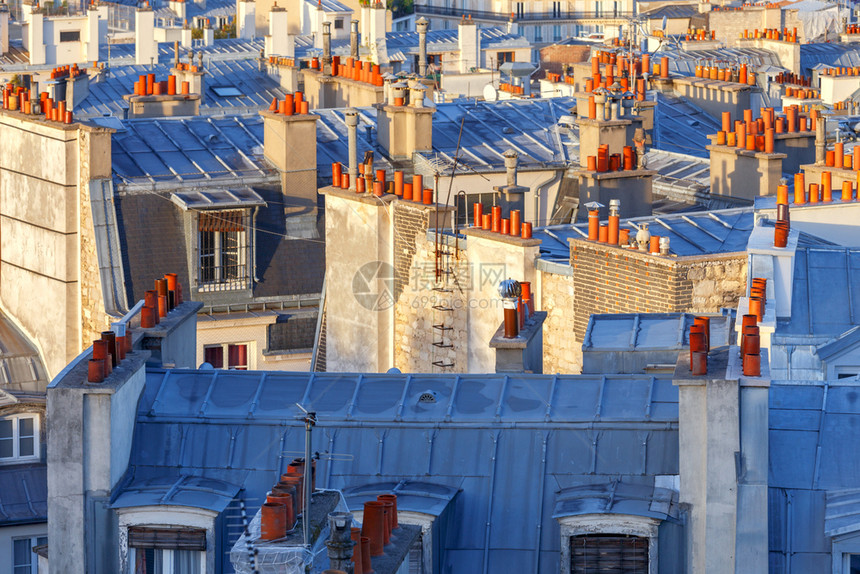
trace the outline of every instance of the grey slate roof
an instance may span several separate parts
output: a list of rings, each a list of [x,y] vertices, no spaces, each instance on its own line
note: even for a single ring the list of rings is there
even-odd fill
[[[45,464],[32,464],[12,467],[3,467],[0,471],[0,526],[38,522],[45,522],[47,518],[47,468]]]
[[[653,137],[653,147],[661,150],[708,158],[706,146],[711,144],[706,135],[715,133],[721,129],[719,122],[696,106],[681,98],[660,93],[656,93],[658,104],[655,109]]]
[[[294,402],[318,413],[311,450],[353,454],[353,460],[320,460],[316,485],[323,488],[345,488],[389,482],[432,480],[445,493],[462,490],[454,501],[455,526],[446,535],[450,573],[480,572],[485,553],[490,571],[557,572],[560,532],[553,514],[558,488],[616,482],[653,488],[656,476],[678,474],[677,390],[669,379],[645,376],[374,375],[219,371],[150,370],[139,405],[129,471],[137,481],[164,477],[197,476],[245,487],[252,511],[304,442],[304,428]],[[435,393],[436,403],[417,401],[426,392]],[[508,528],[513,520],[530,528]],[[159,504],[157,492],[148,501]],[[543,556],[536,570],[536,556]]]

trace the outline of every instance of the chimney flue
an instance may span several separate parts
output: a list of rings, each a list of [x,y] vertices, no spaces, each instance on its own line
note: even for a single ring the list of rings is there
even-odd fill
[[[426,77],[427,73],[427,58],[426,35],[429,23],[423,16],[416,23],[416,27],[419,37],[419,74],[421,78]]]
[[[350,53],[351,57],[355,60],[359,60],[359,42],[358,38],[359,34],[359,21],[355,19],[351,20],[350,39]]]
[[[504,338],[510,339],[518,336],[519,332],[519,322],[517,312],[517,301],[521,293],[521,287],[518,281],[508,279],[501,282],[499,286],[499,293],[503,300],[504,316]]]
[[[815,144],[816,148],[816,164],[821,165],[825,164],[825,158],[826,154],[825,150],[826,144],[826,118],[822,115],[818,114],[816,120],[815,128],[816,132]]]
[[[348,148],[349,164],[348,171],[350,178],[350,187],[354,189],[358,176],[357,138],[358,112],[354,109],[350,109],[345,112],[345,120],[348,130]]]
[[[507,175],[507,187],[513,187],[517,186],[517,177],[518,153],[513,150],[509,150],[504,153],[505,161],[504,159]]]
[[[331,65],[332,61],[331,48],[331,22],[323,22],[323,56],[322,61],[324,74],[331,74]]]

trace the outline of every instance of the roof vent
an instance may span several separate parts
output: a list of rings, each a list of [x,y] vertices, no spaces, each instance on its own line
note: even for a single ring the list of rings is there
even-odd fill
[[[437,392],[430,390],[426,390],[419,395],[418,402],[426,404],[435,404],[437,401]]]

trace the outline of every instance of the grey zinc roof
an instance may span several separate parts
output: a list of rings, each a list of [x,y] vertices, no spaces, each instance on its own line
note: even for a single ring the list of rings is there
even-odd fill
[[[661,150],[707,158],[708,154],[706,146],[711,144],[706,135],[715,133],[721,129],[718,121],[685,99],[657,92],[653,136],[653,147]]]
[[[821,43],[801,44],[800,49],[800,68],[802,73],[808,73],[819,64],[823,64],[836,67],[851,67],[860,66],[860,48],[855,44],[846,44],[838,42],[829,43]]]
[[[670,237],[670,252],[680,256],[704,255],[745,251],[749,237],[754,225],[754,213],[752,208],[734,208],[736,209],[717,210],[701,213],[678,214],[625,219],[621,220],[621,228],[630,229],[631,238],[636,234],[636,225],[647,222],[653,235]],[[534,236],[543,240],[540,249],[542,258],[562,262],[569,262],[569,239],[587,237],[588,222],[571,225],[561,225],[544,227],[534,230]],[[604,207],[600,217],[605,218],[607,214]]]
[[[34,464],[14,467],[3,467],[0,471],[0,526],[38,522],[45,522],[47,518],[47,469],[45,464]]]
[[[203,52],[204,56],[204,67],[215,61],[254,59],[260,57],[260,51],[264,49],[265,42],[263,38],[257,38],[252,40],[237,38],[216,40],[210,46],[198,45],[193,46],[196,64],[196,54]],[[117,66],[134,64],[135,54],[135,44],[100,44],[100,60],[113,67]],[[158,62],[164,64],[172,64],[174,57],[174,42],[164,42],[158,44]],[[296,43],[297,52],[308,48],[312,43],[308,37],[296,36]],[[187,50],[180,49],[181,58],[187,58]],[[110,59],[107,58],[110,51]]]
[[[0,401],[4,392],[8,393],[19,400],[44,402],[46,387],[49,381],[46,369],[38,351],[31,341],[24,335],[6,315],[0,312]]]
[[[651,485],[622,483],[614,480],[606,484],[594,484],[578,486],[564,489],[559,492],[553,516],[557,518],[567,516],[590,514],[621,514],[645,516],[661,520],[678,519],[678,493],[671,489]]]
[[[461,490],[453,500],[456,527],[448,531],[444,542],[452,574],[480,572],[486,555],[489,571],[558,572],[559,525],[552,516],[558,490],[584,484],[605,484],[614,479],[624,484],[655,485],[655,476],[678,474],[677,391],[670,379],[649,376],[419,375],[150,370],[139,405],[129,471],[139,481],[171,474],[204,477],[243,487],[252,513],[287,464],[302,451],[305,432],[295,402],[318,414],[311,450],[352,455],[319,460],[316,484],[322,488],[347,488],[377,483],[408,481],[416,491],[424,490],[412,481],[431,482],[426,498]],[[421,394],[435,394],[435,402],[418,402]],[[513,520],[530,528],[511,528]]]
[[[796,250],[792,294],[792,303],[790,319],[779,321],[777,334],[781,336],[789,335],[837,336],[860,324],[860,311],[855,303],[860,295],[860,250],[835,247],[800,247]]]
[[[504,28],[498,27],[480,28],[481,49],[485,49],[505,47],[511,48],[524,47],[529,47],[530,43],[525,37],[515,34],[509,34]],[[458,30],[455,28],[446,30],[428,30],[427,35],[427,53],[437,53],[455,51],[459,50],[458,37]],[[386,34],[386,44],[389,51],[402,51],[410,54],[418,52],[418,32],[390,32]]]
[[[856,531],[860,506],[856,493],[860,485],[860,463],[854,455],[860,436],[860,388],[857,381],[774,381],[770,387],[769,434],[770,461],[769,484],[769,522],[780,526],[769,530],[771,571],[827,572],[831,569],[832,534],[839,534],[852,524]]]
[[[273,80],[258,70],[257,62],[253,60],[226,60],[210,62],[206,67],[205,88],[205,98],[200,107],[200,114],[205,115],[221,115],[247,112],[267,108],[273,98],[283,99],[286,92]],[[112,67],[108,75],[97,82],[91,82],[88,97],[73,110],[77,118],[86,119],[110,115],[120,118],[125,117],[129,106],[123,96],[133,93],[134,85],[140,75],[155,73],[158,80],[166,79],[172,69],[172,58],[169,63],[159,64],[153,67],[132,65]],[[215,89],[221,87],[235,88],[242,95],[221,97]]]
[[[378,495],[392,493],[397,495],[398,512],[402,510],[416,512],[439,517],[459,491],[459,489],[426,481],[401,480],[396,482],[372,482],[344,489],[343,495],[350,510],[362,510],[364,502],[376,500]]]
[[[700,50],[667,50],[658,52],[656,56],[669,56],[669,65],[670,71],[689,76],[694,75],[696,66],[704,63],[709,64],[731,64],[735,65],[744,63],[758,67],[765,64],[779,66],[780,62],[777,54],[771,51],[757,48],[731,48],[725,47],[720,49]]]
[[[679,350],[689,346],[689,327],[693,324],[695,315],[690,313],[642,313],[620,314],[594,314],[590,317],[583,344],[583,350],[613,351],[628,351],[653,349],[668,350]],[[730,337],[728,330],[730,322],[722,320],[718,317],[713,317],[710,324],[711,347],[727,345]]]
[[[112,508],[123,508],[156,505],[171,505],[195,507],[219,512],[223,511],[234,498],[241,487],[220,480],[183,475],[177,476],[165,475],[158,477],[135,481],[122,488],[112,503]]]

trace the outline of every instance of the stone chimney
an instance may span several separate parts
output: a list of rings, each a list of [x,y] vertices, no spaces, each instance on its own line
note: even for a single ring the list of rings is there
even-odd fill
[[[479,54],[480,44],[480,32],[476,24],[470,18],[461,20],[458,29],[459,65],[459,69],[460,73],[466,73],[480,66],[480,58]]]
[[[135,65],[151,66],[158,62],[158,45],[154,35],[154,13],[147,3],[143,7],[139,7],[136,11],[135,16]]]
[[[768,569],[768,402],[770,378],[766,349],[761,349],[761,376],[746,376],[742,373],[740,353],[737,345],[713,349],[707,354],[706,375],[693,375],[691,369],[691,351],[681,351],[675,370],[674,383],[679,388],[679,419],[680,503],[689,505],[687,563],[685,571],[719,574],[733,574],[737,571],[764,572]]]
[[[256,2],[253,0],[239,0],[237,4],[237,34],[239,38],[251,40],[256,37]]]
[[[426,35],[429,24],[429,22],[426,18],[422,17],[416,22],[416,27],[419,37],[419,68],[418,72],[420,77],[426,77],[427,73],[427,56]]]
[[[384,39],[387,31],[387,10],[385,4],[381,2],[372,2],[369,11],[370,17],[369,44],[373,44],[382,39]]]
[[[360,56],[359,51],[359,20],[352,19],[350,25],[350,55],[354,60],[358,60]]]
[[[327,21],[322,24],[323,53],[322,60],[322,69],[324,75],[331,75],[332,56],[331,47],[331,23]]]
[[[436,110],[436,107],[424,107],[424,86],[418,85],[409,89],[410,101],[409,105],[394,105],[401,100],[394,95],[393,101],[382,104],[377,104],[378,114],[377,136],[378,142],[390,157],[397,159],[411,159],[414,152],[428,152],[432,150],[432,117]],[[401,94],[405,89],[398,88],[396,83],[390,90]]]

